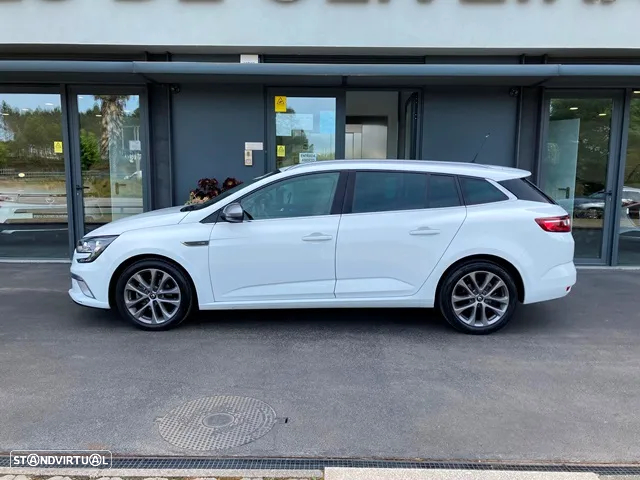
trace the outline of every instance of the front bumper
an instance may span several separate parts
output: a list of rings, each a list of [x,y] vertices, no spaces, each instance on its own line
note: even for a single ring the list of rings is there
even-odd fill
[[[74,254],[71,269],[71,288],[68,292],[73,301],[78,304],[85,306],[104,309],[109,309],[108,288],[110,274],[101,263],[99,257],[95,262],[87,264],[78,263]]]

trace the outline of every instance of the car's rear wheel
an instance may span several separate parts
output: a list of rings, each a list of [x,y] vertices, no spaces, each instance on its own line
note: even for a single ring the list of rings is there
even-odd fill
[[[150,259],[136,262],[125,269],[120,276],[116,284],[115,298],[118,311],[125,318],[138,327],[147,330],[165,330],[177,326],[188,317],[192,310],[194,297],[191,285],[183,272],[170,263],[159,259]]]
[[[444,317],[453,327],[460,331],[471,334],[486,334],[494,332],[505,326],[512,317],[517,301],[517,288],[512,275],[500,266],[492,262],[484,261],[471,261],[459,266],[447,274],[439,293],[439,306]]]

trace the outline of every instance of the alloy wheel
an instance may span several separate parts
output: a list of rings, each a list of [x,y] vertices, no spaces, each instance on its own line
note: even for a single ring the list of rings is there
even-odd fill
[[[181,303],[181,292],[176,280],[168,273],[162,270],[149,268],[140,270],[131,276],[124,287],[124,299],[125,305],[131,315],[142,323],[159,325],[169,322],[177,313]]]
[[[474,271],[463,276],[456,284],[452,291],[451,300],[454,313],[461,322],[473,327],[485,327],[493,325],[504,316],[509,306],[510,297],[507,285],[498,275],[487,271]]]

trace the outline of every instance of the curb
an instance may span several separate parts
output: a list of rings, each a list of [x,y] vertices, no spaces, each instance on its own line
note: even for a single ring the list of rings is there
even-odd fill
[[[104,469],[42,468],[27,468],[12,467],[8,468],[0,468],[0,480],[6,475],[18,475],[44,477],[87,477],[91,478],[114,477],[137,477],[141,479],[152,478],[179,478],[190,477],[200,479],[212,477],[228,477],[255,478],[259,477],[278,478],[293,478],[300,479],[315,478],[319,479],[323,478],[323,472],[319,470],[231,470],[183,469]]]

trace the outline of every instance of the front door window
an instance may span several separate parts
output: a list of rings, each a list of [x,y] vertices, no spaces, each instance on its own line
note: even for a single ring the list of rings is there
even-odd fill
[[[330,215],[340,173],[336,172],[330,172],[301,176],[275,183],[247,196],[241,203],[250,220],[260,220],[280,218],[305,217],[324,215]]]

